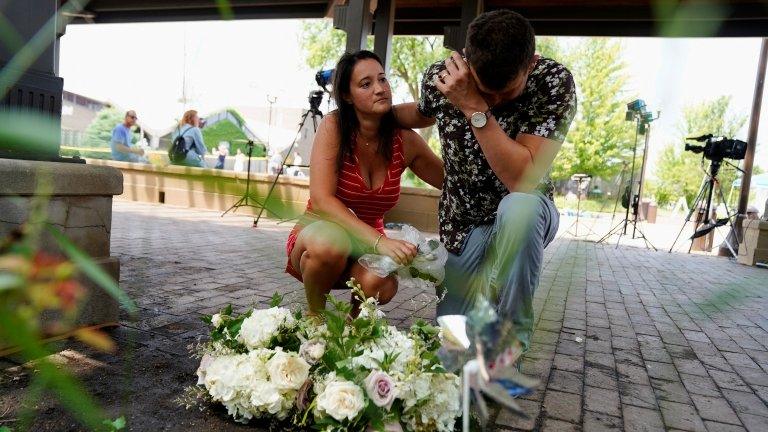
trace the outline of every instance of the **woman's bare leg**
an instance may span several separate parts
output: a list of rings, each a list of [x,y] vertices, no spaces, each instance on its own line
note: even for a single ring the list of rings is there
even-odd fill
[[[373,297],[377,298],[380,305],[387,304],[396,295],[398,288],[397,280],[394,275],[382,278],[364,268],[363,266],[356,262],[350,266],[349,275],[355,278],[360,285],[366,297]],[[351,314],[352,317],[356,317],[359,313],[361,300],[356,295],[352,295],[351,301],[353,308]]]
[[[325,308],[326,296],[337,283],[340,277],[344,274],[348,264],[348,259],[351,249],[351,243],[345,231],[338,225],[331,222],[319,221],[311,224],[301,230],[291,255],[291,262],[294,268],[299,270],[303,279],[308,303],[309,315],[316,315]]]

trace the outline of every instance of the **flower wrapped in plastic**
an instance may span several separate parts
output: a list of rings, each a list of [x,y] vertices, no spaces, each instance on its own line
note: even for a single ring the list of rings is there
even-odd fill
[[[432,289],[443,281],[445,274],[444,267],[448,256],[448,252],[442,243],[435,239],[427,239],[420,231],[409,225],[402,225],[401,229],[392,234],[390,238],[406,241],[417,246],[417,255],[409,265],[405,266],[398,264],[388,256],[373,254],[365,254],[357,260],[364,268],[383,278],[396,273],[400,286],[415,287],[423,291]]]

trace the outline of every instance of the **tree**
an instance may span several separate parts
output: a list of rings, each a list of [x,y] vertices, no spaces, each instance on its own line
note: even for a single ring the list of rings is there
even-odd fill
[[[125,113],[114,107],[108,106],[99,111],[87,128],[85,134],[84,146],[89,147],[105,147],[109,146],[113,130],[117,124],[124,122]]]
[[[442,46],[442,37],[394,36],[392,44],[391,70],[387,72],[393,79],[393,89],[406,89],[414,102],[418,101],[420,96],[420,85],[423,73],[430,65],[437,61],[448,57],[449,51]],[[333,29],[330,21],[304,21],[300,43],[306,54],[306,63],[311,69],[331,68],[344,52],[346,37],[344,31]],[[427,128],[420,131],[421,136],[429,142],[432,135],[432,128]],[[368,49],[372,46],[372,39],[368,38]]]
[[[567,137],[560,152],[554,162],[551,175],[553,179],[566,179],[575,173],[585,173],[594,177],[609,178],[619,171],[622,161],[630,158],[634,137],[634,128],[625,121],[625,104],[630,98],[625,89],[627,81],[621,43],[605,38],[587,38],[566,50],[561,49],[556,41],[540,44],[540,50],[545,51],[568,67],[572,73],[577,86],[578,110]]]
[[[741,130],[748,118],[744,115],[737,115],[730,113],[731,96],[722,96],[716,99],[685,107],[683,112],[684,118],[678,128],[680,133],[679,138],[676,142],[668,144],[660,154],[656,170],[657,184],[654,191],[657,200],[660,205],[664,205],[676,201],[678,197],[684,196],[687,202],[691,206],[699,190],[706,171],[709,169],[709,161],[703,160],[701,154],[695,154],[684,150],[684,141],[686,137],[697,136],[710,133],[717,136],[725,136],[732,139]],[[724,164],[720,172],[719,179],[726,194],[739,173]]]

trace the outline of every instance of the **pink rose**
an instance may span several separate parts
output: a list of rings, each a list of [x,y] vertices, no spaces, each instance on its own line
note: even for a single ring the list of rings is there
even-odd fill
[[[403,429],[400,423],[396,421],[391,421],[393,422],[389,422],[384,425],[384,432],[403,432]],[[366,428],[366,432],[376,432],[374,428],[373,428],[369,425],[367,429]]]
[[[389,410],[396,396],[396,390],[395,385],[391,377],[386,373],[382,371],[372,371],[364,381],[366,392],[368,396],[376,406],[385,408]]]

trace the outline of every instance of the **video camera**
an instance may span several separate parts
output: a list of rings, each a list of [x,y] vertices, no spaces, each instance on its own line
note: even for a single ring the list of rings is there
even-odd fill
[[[685,150],[698,154],[703,153],[704,158],[714,161],[721,161],[724,159],[742,160],[746,157],[747,143],[743,141],[735,139],[731,139],[724,137],[716,137],[711,134],[696,137],[687,138],[687,139],[705,143],[702,145],[694,145],[687,143],[685,145]]]
[[[321,70],[316,73],[315,78],[317,85],[325,89],[328,85],[332,83],[332,79],[335,71],[335,69],[330,69],[328,70]]]

